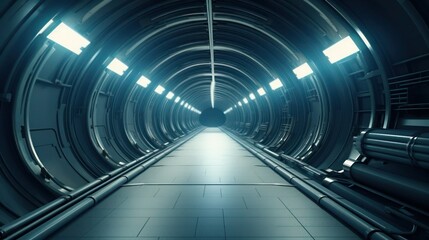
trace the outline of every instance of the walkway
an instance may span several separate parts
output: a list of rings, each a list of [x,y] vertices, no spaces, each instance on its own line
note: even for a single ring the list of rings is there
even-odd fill
[[[341,240],[350,240],[359,239],[355,234],[302,194],[224,133],[217,129],[207,129],[202,132],[117,191],[88,212],[77,219],[55,235],[51,239],[139,239],[143,240],[192,239],[267,239],[326,240],[330,239]]]

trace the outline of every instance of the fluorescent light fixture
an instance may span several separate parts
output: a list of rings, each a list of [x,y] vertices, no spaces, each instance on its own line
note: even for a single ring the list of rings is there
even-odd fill
[[[257,91],[260,96],[262,96],[266,94],[265,90],[263,88],[259,88]]]
[[[235,108],[237,108],[237,105],[234,105]]]
[[[279,78],[276,79],[269,83],[270,86],[272,90],[275,90],[283,86],[283,85]]]
[[[190,104],[188,107],[189,111],[190,110],[192,106]]]
[[[159,94],[161,95],[165,90],[165,88],[160,85],[158,85],[154,91]]]
[[[186,108],[190,105],[188,103],[185,103],[184,107]]]
[[[178,96],[176,97],[174,102],[177,103],[179,102],[181,98]]]
[[[137,84],[138,84],[143,87],[146,88],[147,88],[147,87],[151,82],[147,77],[143,76],[141,76],[137,82]]]
[[[198,114],[202,114],[201,113],[198,109],[193,108],[190,110]]]
[[[48,21],[49,22],[45,24],[42,28],[37,34],[38,35],[44,32],[54,21],[52,19]]]
[[[223,112],[225,113],[223,114],[226,114],[232,111],[234,109],[231,107],[229,108]]]
[[[248,99],[247,98],[243,98],[243,102],[246,104],[248,104]]]
[[[214,108],[215,98],[215,83],[214,72],[213,57],[212,59],[212,81],[210,87],[210,95],[212,108]]]
[[[167,93],[166,98],[168,99],[172,99],[174,97],[174,93],[172,93],[171,91]]]
[[[250,92],[249,97],[251,100],[255,100],[256,97],[255,96],[252,92],[251,94]]]
[[[307,64],[309,63],[305,63],[294,69],[293,70],[293,71],[298,79],[301,79],[313,73],[313,71],[309,65]]]
[[[238,105],[241,106],[242,106],[242,104],[239,100]]]
[[[110,70],[121,76],[124,74],[124,73],[128,68],[129,67],[118,59],[116,58],[114,58],[107,67]]]
[[[359,49],[357,46],[350,37],[351,36],[348,36],[334,44],[330,47],[324,50],[323,53],[327,56],[329,61],[332,63],[334,63],[351,55],[359,51]]]
[[[78,55],[81,53],[83,48],[87,47],[90,43],[88,40],[72,29],[65,24],[64,23],[60,23],[47,37],[49,39],[68,49],[69,50]]]

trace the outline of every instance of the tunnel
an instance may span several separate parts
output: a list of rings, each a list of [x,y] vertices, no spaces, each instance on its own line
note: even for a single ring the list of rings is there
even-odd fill
[[[87,0],[69,1],[47,0],[1,0],[0,9],[0,239],[298,239],[302,240],[351,239],[429,239],[429,2],[425,0],[139,0]]]

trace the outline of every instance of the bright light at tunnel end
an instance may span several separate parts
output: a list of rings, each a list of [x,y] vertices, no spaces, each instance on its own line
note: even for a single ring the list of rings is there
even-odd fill
[[[87,47],[90,43],[90,41],[89,41],[74,30],[65,24],[64,23],[60,23],[47,37],[49,39],[64,47],[69,50],[78,55],[81,53],[83,48]],[[42,28],[41,32],[46,29]],[[48,26],[45,25],[47,29]]]
[[[277,78],[268,84],[270,85],[270,86],[272,90],[275,90],[283,86],[283,85],[279,78]]]
[[[323,53],[327,56],[330,63],[334,63],[343,59],[359,51],[359,49],[350,36],[348,36],[339,41],[323,51]]]
[[[293,70],[294,73],[298,79],[301,79],[313,73],[313,71],[309,65],[307,64],[309,63],[305,63],[301,65],[294,69]]]
[[[116,58],[114,58],[106,68],[112,71],[121,76],[125,73],[124,72],[128,69],[128,66],[118,59]]]

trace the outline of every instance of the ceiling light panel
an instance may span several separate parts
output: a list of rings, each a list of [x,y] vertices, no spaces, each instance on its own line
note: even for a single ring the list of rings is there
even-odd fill
[[[298,79],[301,79],[313,73],[313,71],[309,65],[307,64],[309,63],[305,63],[294,69],[293,70],[294,73]]]
[[[149,87],[148,86],[151,82],[147,77],[143,76],[141,76],[137,82],[137,84],[145,88]]]
[[[81,53],[83,48],[87,47],[90,43],[90,41],[89,41],[64,23],[60,23],[47,37],[49,39],[64,47],[69,50],[78,55]]]
[[[257,91],[260,96],[264,96],[266,93],[264,89],[263,88],[259,88]]]
[[[283,86],[283,85],[279,78],[276,79],[269,83],[270,86],[272,90],[275,90]]]
[[[174,93],[172,93],[171,91],[167,93],[166,98],[168,99],[172,99],[174,97]]]
[[[324,50],[323,53],[327,56],[329,61],[332,63],[334,63],[343,59],[359,51],[359,49],[352,39],[348,36],[334,44],[330,47]]]
[[[124,72],[128,69],[128,66],[118,59],[116,58],[114,58],[106,68],[112,71],[121,76],[125,73]]]
[[[158,85],[154,91],[159,94],[161,95],[165,90],[165,88],[160,85]]]

